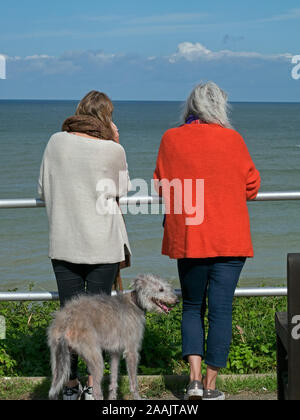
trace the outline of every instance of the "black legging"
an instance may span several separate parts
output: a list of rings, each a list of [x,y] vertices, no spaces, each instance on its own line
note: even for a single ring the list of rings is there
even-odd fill
[[[117,275],[119,267],[119,263],[107,264],[77,264],[61,260],[51,259],[52,264],[56,279],[61,307],[63,307],[65,303],[73,297],[83,293],[96,294],[102,293],[111,294],[112,287]],[[70,380],[78,379],[78,355],[75,353],[71,353],[71,369]]]

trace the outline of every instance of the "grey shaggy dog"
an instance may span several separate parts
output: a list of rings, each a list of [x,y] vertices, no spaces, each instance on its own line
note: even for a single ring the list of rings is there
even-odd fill
[[[129,379],[130,389],[135,399],[140,399],[138,391],[137,376],[137,367],[139,359],[139,353],[143,337],[145,321],[145,311],[168,313],[173,305],[179,302],[170,285],[162,279],[151,274],[146,275],[139,275],[132,283],[133,290],[129,293],[112,296],[103,294],[95,295],[81,295],[69,301],[61,310],[57,311],[48,331],[48,343],[50,347],[51,355],[52,382],[49,394],[49,399],[57,399],[59,393],[64,384],[69,380],[70,372],[70,353],[75,351],[86,363],[90,373],[94,379],[93,395],[96,400],[104,399],[101,386],[104,365],[102,351],[107,351],[110,355],[110,366],[111,370],[109,392],[109,399],[117,399],[119,359],[122,355],[125,357]]]

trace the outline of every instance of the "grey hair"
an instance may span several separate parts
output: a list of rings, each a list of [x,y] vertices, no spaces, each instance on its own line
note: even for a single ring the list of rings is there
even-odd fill
[[[217,85],[213,82],[208,82],[199,84],[193,89],[185,104],[182,116],[183,123],[185,123],[188,117],[192,115],[199,118],[202,122],[210,124],[218,124],[226,128],[232,128],[228,115],[229,106],[227,101],[228,97],[226,93]]]

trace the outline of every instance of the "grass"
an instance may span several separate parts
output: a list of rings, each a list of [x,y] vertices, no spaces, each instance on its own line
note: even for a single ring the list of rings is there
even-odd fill
[[[225,392],[234,395],[243,392],[262,393],[266,393],[277,392],[277,382],[275,372],[274,374],[260,375],[248,375],[239,377],[237,376],[231,377],[229,374],[228,377],[222,377],[217,379],[217,387],[221,389]]]
[[[249,393],[254,394],[258,394],[262,399],[265,394],[275,393],[277,388],[275,373],[264,375],[221,375],[217,381],[217,387],[227,394],[232,395],[245,394]],[[50,384],[50,378],[0,378],[0,400],[46,400]],[[183,399],[183,391],[187,382],[187,376],[165,375],[159,376],[139,376],[139,384],[140,394],[147,399]],[[119,398],[123,400],[131,399],[131,395],[129,391],[128,380],[127,376],[121,376],[119,382]],[[107,399],[108,387],[108,376],[105,376],[103,383],[104,387],[104,395]]]

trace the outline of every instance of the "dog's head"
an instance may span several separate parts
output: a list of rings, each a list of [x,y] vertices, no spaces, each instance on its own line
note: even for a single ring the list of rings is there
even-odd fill
[[[174,292],[173,288],[164,280],[159,277],[152,274],[148,274],[142,275],[141,273],[131,284],[136,293],[136,297],[138,305],[145,310],[150,312],[169,313],[173,306],[179,302],[177,297]]]

